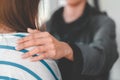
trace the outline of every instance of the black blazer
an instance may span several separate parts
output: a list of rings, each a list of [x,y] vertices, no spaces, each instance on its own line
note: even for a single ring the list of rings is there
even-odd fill
[[[68,60],[63,58],[63,59],[58,60],[58,65],[60,69],[63,79],[64,80],[107,80],[109,72],[111,68],[115,62],[118,57],[117,47],[116,44],[115,25],[115,24],[112,19],[110,19],[107,15],[102,13],[94,8],[93,8],[87,4],[84,12],[82,16],[80,17],[75,21],[71,23],[65,23],[65,22],[62,16],[63,10],[63,8],[61,8],[55,12],[51,18],[47,23],[47,29],[53,36],[62,41],[66,42],[70,45],[73,50],[74,54],[74,61],[72,62]]]

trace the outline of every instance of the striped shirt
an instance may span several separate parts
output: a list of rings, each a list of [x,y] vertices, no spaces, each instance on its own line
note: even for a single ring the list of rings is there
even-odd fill
[[[35,62],[30,62],[30,61],[29,57],[28,59],[23,59],[22,60],[21,55],[27,52],[33,48],[30,48],[18,51],[15,49],[17,40],[29,34],[25,33],[12,33],[10,34],[0,34],[0,80],[62,80],[61,77],[58,67],[55,61],[50,59],[42,60]]]

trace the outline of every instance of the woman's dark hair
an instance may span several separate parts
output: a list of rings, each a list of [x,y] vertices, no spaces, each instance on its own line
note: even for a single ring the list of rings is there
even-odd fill
[[[1,23],[18,32],[24,32],[28,31],[26,30],[28,27],[34,29],[36,28],[36,22],[35,18],[36,20],[38,13],[38,9],[39,1],[41,0],[0,0],[0,23]]]

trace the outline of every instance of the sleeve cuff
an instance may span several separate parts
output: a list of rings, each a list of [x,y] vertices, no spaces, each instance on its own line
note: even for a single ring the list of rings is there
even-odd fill
[[[82,71],[83,67],[83,57],[80,49],[77,45],[70,43],[69,44],[70,46],[73,50],[73,72],[74,70],[73,74],[74,72],[80,75]]]
[[[63,76],[66,74],[70,74],[71,74],[72,79],[73,78],[77,78],[76,79],[79,77],[80,77],[83,67],[83,59],[80,48],[78,47],[74,44],[68,43],[69,45],[73,50],[73,56],[74,60],[72,61],[69,60],[64,58],[60,59],[58,63],[60,69]],[[69,75],[67,75],[69,76],[71,76]]]

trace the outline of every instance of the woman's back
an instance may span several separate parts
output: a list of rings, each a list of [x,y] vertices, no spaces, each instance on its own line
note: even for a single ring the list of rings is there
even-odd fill
[[[0,34],[0,80],[2,79],[2,80],[6,79],[4,80],[10,80],[8,79],[13,80],[61,80],[61,76],[58,68],[56,63],[55,62],[55,61],[48,59],[50,60],[43,60],[36,62],[30,62],[30,60],[28,59],[23,59],[22,60],[21,55],[29,51],[31,49],[20,50],[22,51],[16,51],[15,47],[16,45],[17,40],[29,34],[23,33],[12,33],[10,34]]]

